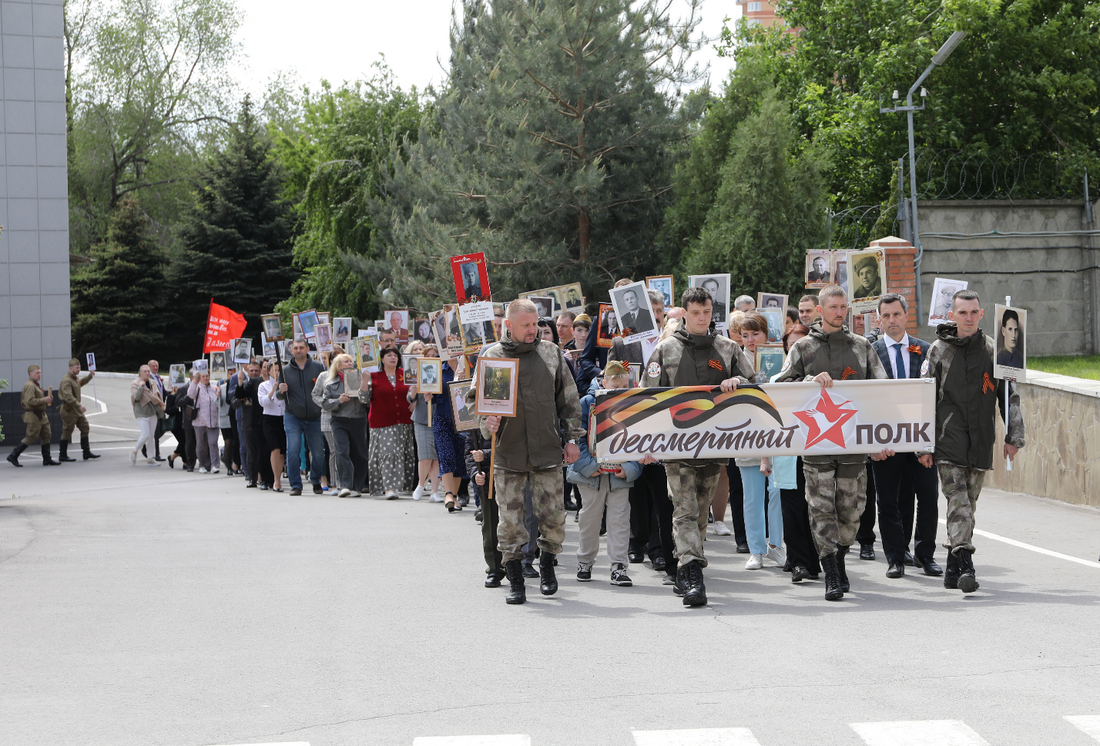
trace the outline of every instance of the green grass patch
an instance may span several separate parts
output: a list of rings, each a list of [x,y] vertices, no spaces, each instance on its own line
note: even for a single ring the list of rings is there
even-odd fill
[[[1063,375],[1086,379],[1100,380],[1100,355],[1092,355],[1090,356],[1049,356],[1029,358],[1027,362],[1028,368]]]

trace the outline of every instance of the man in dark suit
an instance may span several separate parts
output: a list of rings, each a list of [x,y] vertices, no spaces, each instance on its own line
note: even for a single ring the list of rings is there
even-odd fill
[[[905,499],[905,482],[909,482],[916,495],[916,513],[914,563],[930,576],[941,576],[943,571],[933,559],[938,519],[938,483],[935,469],[921,466],[916,453],[899,453],[872,464],[877,494],[879,528],[884,552],[889,564],[887,578],[903,577],[908,545],[908,531],[904,528],[903,510],[912,516],[912,503]],[[890,379],[920,378],[922,365],[927,355],[929,343],[908,335],[906,331],[908,320],[908,302],[903,296],[889,292],[880,299],[878,307],[883,336],[872,344]]]
[[[621,317],[621,328],[628,329],[633,333],[649,332],[653,330],[653,326],[648,315],[642,310],[637,289],[631,288],[624,291],[621,297],[622,307],[625,312]]]

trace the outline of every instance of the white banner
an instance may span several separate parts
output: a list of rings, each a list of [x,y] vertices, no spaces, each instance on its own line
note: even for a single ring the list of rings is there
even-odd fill
[[[662,460],[741,458],[767,456],[877,453],[887,448],[899,452],[932,451],[935,437],[935,382],[930,379],[838,381],[828,390],[815,383],[786,383],[739,387],[736,392],[722,393],[718,387],[647,388],[597,392],[590,425],[590,444],[594,438],[597,461],[619,464],[651,455]]]

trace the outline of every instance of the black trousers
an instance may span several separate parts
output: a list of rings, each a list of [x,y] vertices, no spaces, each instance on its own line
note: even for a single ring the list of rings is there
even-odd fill
[[[643,552],[653,559],[659,556],[665,557],[666,572],[675,572],[676,564],[672,531],[673,504],[669,495],[667,477],[664,466],[659,463],[643,465],[641,474],[629,491],[631,533],[630,550]]]
[[[482,515],[481,533],[482,537],[483,554],[486,564],[486,573],[503,575],[502,554],[498,548],[498,536],[499,512],[497,500],[487,500],[486,497],[488,485],[479,486],[471,479],[471,484],[480,500]]]
[[[925,560],[931,560],[934,554],[938,519],[938,483],[936,469],[921,466],[916,453],[899,453],[873,465],[878,503],[878,517],[883,549],[888,561],[902,563],[914,526],[914,495],[916,510],[914,555]]]
[[[729,520],[732,520],[734,537],[737,544],[747,544],[747,538],[744,514],[744,491],[739,466],[738,468],[732,458],[726,467],[729,484],[729,497],[727,509]]]
[[[185,458],[185,464],[186,468],[193,469],[196,464],[196,438],[194,428],[185,428],[185,447],[186,451]]]
[[[783,536],[787,557],[791,565],[805,567],[812,573],[821,573],[817,549],[814,543],[809,521],[808,508],[805,491],[805,478],[801,456],[797,462],[797,489],[780,489],[783,520]]]
[[[259,446],[255,438],[255,432],[248,418],[249,411],[246,410],[245,418],[240,428],[240,433],[244,440],[247,463],[241,464],[242,470],[246,471],[249,482],[257,482],[259,477],[256,468],[256,456]]]
[[[247,429],[251,430],[252,438],[248,445],[248,450],[251,469],[251,479],[270,486],[274,484],[274,477],[271,462],[271,450],[263,433],[261,417],[256,417],[254,422]],[[255,448],[250,447],[255,444]]]
[[[861,545],[873,545],[876,540],[876,535],[874,530],[876,519],[875,498],[876,494],[874,470],[869,466],[872,462],[868,459],[866,467],[867,473],[866,502],[865,506],[856,535],[856,541]]]

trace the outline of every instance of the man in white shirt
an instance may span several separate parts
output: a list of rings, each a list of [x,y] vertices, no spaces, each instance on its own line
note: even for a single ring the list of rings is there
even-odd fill
[[[872,462],[878,508],[878,519],[884,553],[889,564],[886,575],[890,579],[903,577],[905,565],[910,560],[908,547],[913,523],[913,492],[916,496],[915,547],[912,562],[930,576],[942,576],[942,570],[933,559],[938,517],[938,486],[935,469],[922,466],[918,461],[916,453],[898,453],[881,461]],[[927,355],[930,344],[907,334],[906,328],[909,320],[907,299],[899,294],[889,293],[881,297],[878,306],[881,328],[885,334],[872,344],[890,379],[919,378],[922,364]]]

